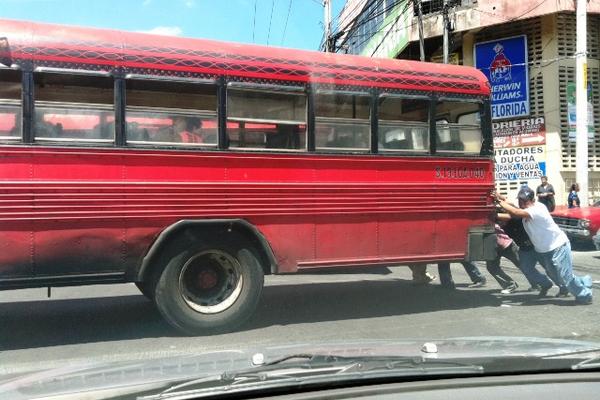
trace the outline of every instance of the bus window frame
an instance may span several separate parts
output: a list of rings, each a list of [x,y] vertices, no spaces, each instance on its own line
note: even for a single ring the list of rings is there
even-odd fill
[[[187,148],[196,150],[199,149],[208,150],[221,149],[220,144],[220,110],[219,97],[220,83],[219,79],[174,77],[151,75],[129,73],[122,78],[123,84],[120,103],[122,108],[122,136],[118,142],[123,141],[117,144],[119,147],[134,148],[169,149],[183,149]],[[174,115],[190,116],[191,112],[199,116],[212,116],[217,122],[217,143],[191,143],[171,142],[127,140],[127,110],[136,112],[143,111],[162,113],[167,113]],[[162,107],[132,106],[127,106],[127,82],[132,81],[144,82],[149,81],[169,83],[180,83],[189,84],[200,87],[213,86],[215,90],[216,103],[214,112],[207,110],[186,109]]]
[[[118,133],[117,122],[118,104],[115,100],[117,95],[116,88],[116,78],[112,72],[104,70],[94,70],[72,69],[48,67],[37,67],[29,71],[30,77],[31,93],[27,96],[25,94],[25,77],[23,81],[22,94],[24,102],[26,97],[30,97],[31,105],[31,111],[29,117],[28,125],[29,132],[23,132],[23,139],[24,143],[29,144],[43,143],[45,145],[67,145],[75,147],[78,145],[85,147],[92,146],[99,144],[109,143],[116,146]],[[63,108],[68,109],[67,105],[80,105],[79,108],[84,110],[88,108],[95,110],[112,111],[115,118],[114,134],[112,139],[88,139],[66,138],[58,138],[36,137],[34,123],[36,110],[40,104],[56,108]],[[113,100],[111,104],[93,103],[53,102],[36,100],[35,86],[36,82],[36,74],[47,74],[77,76],[88,76],[108,79],[112,80]]]
[[[227,121],[237,122],[264,123],[280,123],[301,124],[305,124],[305,140],[304,147],[299,149],[268,148],[252,147],[230,147],[229,134],[225,131],[225,135],[227,146],[225,148],[231,151],[267,153],[281,152],[284,153],[309,153],[309,103],[310,99],[308,85],[297,86],[287,85],[265,84],[250,82],[228,81],[225,84],[225,93],[224,106],[227,111],[225,115],[225,130]],[[304,113],[305,117],[305,121],[283,120],[276,120],[257,118],[235,117],[230,117],[228,113],[228,99],[230,90],[239,91],[244,91],[256,93],[286,94],[293,95],[304,96],[305,102]]]
[[[69,69],[63,68],[39,67],[27,70],[19,67],[1,67],[5,69],[21,71],[21,100],[15,100],[14,104],[21,107],[21,135],[9,138],[1,136],[0,141],[7,144],[22,143],[35,145],[38,141],[48,146],[52,144],[63,145],[100,146],[105,148],[107,143],[117,147],[130,148],[186,149],[208,151],[217,150],[226,151],[334,154],[396,156],[440,156],[460,157],[493,156],[493,150],[490,113],[490,100],[482,97],[454,96],[450,94],[424,94],[385,92],[378,88],[363,90],[339,90],[309,82],[299,85],[274,84],[237,81],[220,74],[214,78],[192,78],[137,74],[121,74],[117,71]],[[182,109],[154,108],[147,108],[140,106],[127,106],[126,101],[127,84],[128,80],[149,81],[157,81],[215,86],[217,102],[215,113],[205,110],[198,115],[213,117],[217,119],[217,143],[206,144],[136,141],[126,141],[126,122],[127,108],[135,107],[137,111],[151,110],[179,114]],[[38,138],[34,138],[33,125],[35,109],[35,73],[64,74],[74,76],[96,76],[113,80],[114,100],[112,105],[115,117],[115,126],[114,139]],[[249,148],[230,148],[228,141],[227,120],[238,120],[248,122],[274,122],[269,120],[246,118],[229,118],[227,111],[227,94],[229,88],[237,90],[245,90],[266,93],[283,93],[296,94],[305,96],[305,121],[278,121],[283,123],[305,123],[306,144],[303,149]],[[329,95],[338,94],[356,96],[364,96],[369,98],[369,114],[370,144],[365,148],[316,148],[316,95]],[[418,150],[400,149],[391,151],[382,149],[379,143],[380,128],[378,104],[381,98],[415,99],[429,101],[429,149],[422,151]],[[456,151],[437,151],[438,140],[437,135],[436,113],[437,105],[441,101],[446,101],[479,104],[482,138],[481,153],[467,153]],[[54,102],[51,107],[59,108],[74,105],[83,105],[82,109],[88,108],[85,103]],[[89,103],[94,110],[111,110],[111,105]],[[123,127],[119,129],[121,120]]]
[[[409,94],[397,93],[392,93],[382,92],[377,98],[377,103],[381,99],[390,98],[414,100],[422,100],[429,103],[427,115],[427,121],[421,124],[427,124],[429,141],[429,145],[425,150],[397,149],[388,149],[378,148],[378,153],[387,156],[426,156],[434,154],[436,153],[432,151],[432,133],[431,124],[433,97],[428,95]],[[378,128],[381,124],[381,122],[393,122],[388,120],[381,120],[377,114]],[[379,146],[380,133],[378,129],[377,134],[377,146]],[[408,123],[410,125],[411,121],[399,121]]]
[[[337,155],[346,154],[355,155],[378,154],[378,142],[377,118],[373,117],[377,115],[377,107],[374,100],[377,97],[378,89],[368,90],[339,90],[327,88],[316,88],[314,92],[314,96],[325,95],[335,95],[337,94],[349,96],[359,96],[368,98],[369,102],[369,117],[367,125],[369,126],[369,144],[364,148],[346,148],[320,147],[316,146],[316,126],[319,119],[329,120],[333,121],[337,120],[350,122],[351,119],[335,117],[317,117],[315,109],[316,99],[313,98],[314,125],[313,138],[315,146],[315,153],[322,154],[332,154]],[[375,130],[373,130],[374,126],[373,120],[375,120]]]
[[[23,80],[26,72],[21,69],[18,65],[10,66],[4,66],[0,63],[0,71],[15,71],[20,73],[21,79],[21,83],[20,87],[21,94],[20,99],[7,99],[2,102],[4,104],[15,106],[19,108],[20,116],[20,133],[16,136],[0,136],[0,143],[12,144],[23,141],[24,133],[25,129],[24,126],[24,115],[23,111],[24,109],[23,105],[24,97],[24,89]]]
[[[441,157],[475,157],[487,156],[484,152],[484,146],[486,143],[486,131],[484,121],[484,112],[486,100],[478,97],[468,98],[470,97],[457,97],[446,95],[440,96],[432,96],[432,108],[430,111],[430,115],[432,116],[431,125],[433,129],[432,134],[430,139],[435,141],[432,154]],[[479,105],[481,138],[481,147],[479,152],[470,152],[446,150],[437,150],[438,140],[437,121],[445,119],[443,118],[437,118],[437,103],[443,101],[477,104]],[[470,114],[468,113],[461,113],[457,118],[461,115]]]

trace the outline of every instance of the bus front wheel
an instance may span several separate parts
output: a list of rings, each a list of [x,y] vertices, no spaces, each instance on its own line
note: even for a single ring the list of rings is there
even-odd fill
[[[178,253],[168,262],[157,283],[154,298],[157,308],[165,319],[173,326],[184,333],[190,335],[219,333],[233,330],[248,320],[254,311],[260,298],[264,281],[264,272],[252,248],[245,247],[235,243],[205,244],[197,245]]]

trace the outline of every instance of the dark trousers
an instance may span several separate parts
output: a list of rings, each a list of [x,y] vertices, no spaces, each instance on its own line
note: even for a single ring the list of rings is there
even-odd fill
[[[438,265],[438,270],[440,282],[442,286],[449,286],[453,284],[453,280],[450,268],[450,262],[439,262]],[[461,262],[472,282],[475,283],[486,280],[480,271],[477,266],[469,262]]]
[[[494,260],[485,262],[488,271],[503,289],[515,284],[515,281],[501,269],[500,262],[502,257],[504,257],[511,261],[517,268],[520,268],[519,247],[513,242],[506,248],[498,248],[497,252],[497,256]]]

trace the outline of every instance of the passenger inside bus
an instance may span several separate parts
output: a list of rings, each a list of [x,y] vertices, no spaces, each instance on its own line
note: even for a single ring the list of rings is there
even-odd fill
[[[186,116],[175,116],[173,119],[173,129],[175,136],[173,139],[174,142],[189,143],[202,143],[203,139],[200,131],[202,124],[201,118]]]
[[[281,149],[300,149],[300,142],[298,133],[295,125],[283,124],[277,124],[275,132],[266,134],[266,148]]]
[[[465,146],[461,138],[460,132],[458,128],[446,128],[444,133],[447,133],[444,135],[438,133],[438,150],[457,151],[465,151]]]

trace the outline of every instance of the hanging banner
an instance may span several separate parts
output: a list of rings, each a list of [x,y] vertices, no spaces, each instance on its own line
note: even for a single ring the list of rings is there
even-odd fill
[[[529,95],[528,62],[526,34],[514,37],[479,43],[475,44],[474,51],[475,66],[485,74],[491,85],[492,97],[491,104],[493,120],[506,119],[530,115]]]
[[[546,136],[545,121],[544,117],[537,117],[533,118],[520,119],[508,121],[493,122],[492,125],[494,148],[500,148],[515,147],[533,145],[544,145],[546,142]]]
[[[503,148],[495,149],[495,177],[496,181],[520,181],[540,178],[546,174],[546,166],[545,145],[540,146],[529,146],[509,148]]]
[[[577,123],[576,110],[576,84],[573,82],[567,82],[567,95],[568,117],[568,133],[569,141],[574,142],[576,141],[576,127]],[[594,123],[593,108],[592,85],[588,81],[587,96],[587,107],[588,119],[587,123],[588,129],[588,140],[594,140]]]

